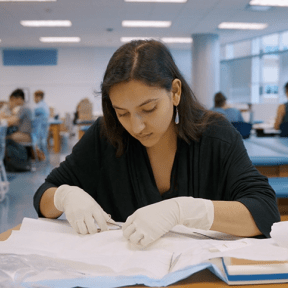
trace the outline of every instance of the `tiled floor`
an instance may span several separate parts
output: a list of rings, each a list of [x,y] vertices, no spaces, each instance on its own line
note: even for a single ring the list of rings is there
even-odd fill
[[[69,140],[69,146],[64,153],[54,154],[52,150],[49,151],[49,161],[37,163],[36,170],[35,172],[8,173],[8,175],[14,176],[15,175],[14,179],[11,180],[9,190],[4,200],[0,204],[0,233],[1,233],[11,228],[16,226],[21,223],[24,217],[34,218],[38,217],[33,206],[33,196],[36,191],[53,168],[58,166],[60,162],[64,160],[66,155],[70,153],[73,145],[77,140],[73,138]]]

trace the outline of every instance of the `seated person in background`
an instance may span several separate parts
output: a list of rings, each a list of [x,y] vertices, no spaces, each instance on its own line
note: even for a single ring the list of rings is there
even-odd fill
[[[17,89],[11,93],[9,101],[10,109],[16,113],[9,116],[4,116],[4,115],[0,117],[2,119],[6,119],[8,127],[12,126],[17,127],[17,131],[14,132],[7,136],[7,138],[11,139],[18,143],[25,142],[30,142],[31,140],[32,125],[33,113],[31,109],[25,105],[25,97],[24,93],[22,89]],[[19,107],[16,109],[14,108]]]
[[[238,109],[229,107],[226,102],[227,98],[220,92],[219,92],[215,94],[214,99],[214,107],[210,110],[221,113],[231,122],[244,122],[243,118],[240,111]]]
[[[17,106],[12,109],[13,108],[11,108],[13,104],[12,103],[10,98],[9,101],[9,102],[4,103],[0,110],[0,118],[2,118],[13,115],[17,114],[18,110],[19,112],[20,106]]]
[[[50,114],[50,111],[48,106],[44,100],[44,92],[40,90],[38,90],[34,92],[34,99],[35,103],[36,103],[34,112],[36,117],[40,116],[44,118],[48,119]]]
[[[288,102],[285,103],[280,105],[279,106],[277,112],[277,113],[274,125],[274,129],[279,130],[281,124],[287,122],[288,122]],[[285,93],[288,98],[288,82],[287,82],[284,87]]]

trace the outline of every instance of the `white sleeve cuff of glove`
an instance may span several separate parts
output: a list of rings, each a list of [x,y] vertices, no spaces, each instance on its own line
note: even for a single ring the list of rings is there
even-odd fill
[[[188,227],[206,230],[210,229],[213,223],[214,219],[214,206],[212,201],[207,199],[188,197],[180,197],[175,199],[179,206],[180,214],[180,223]]]
[[[66,196],[68,192],[69,194],[69,190],[67,188],[71,187],[70,186],[65,184],[60,186],[56,189],[54,196],[54,206],[55,206],[57,210],[64,212],[64,208],[63,204],[65,196]]]

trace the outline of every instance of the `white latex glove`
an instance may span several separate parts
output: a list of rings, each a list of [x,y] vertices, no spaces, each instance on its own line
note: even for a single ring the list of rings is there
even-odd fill
[[[62,185],[56,189],[54,197],[54,204],[56,208],[60,211],[65,212],[66,218],[73,228],[77,233],[86,234],[92,234],[97,232],[97,227],[94,221],[95,220],[99,226],[102,231],[107,231],[108,227],[106,222],[114,222],[111,218],[100,206],[91,196],[82,189],[76,186]]]
[[[178,197],[152,204],[139,209],[127,218],[126,222],[122,225],[123,235],[134,244],[137,244],[144,247],[155,241],[170,230],[176,225],[181,224],[191,228],[196,228],[206,230],[210,229],[214,220],[214,206],[211,200],[189,197]]]

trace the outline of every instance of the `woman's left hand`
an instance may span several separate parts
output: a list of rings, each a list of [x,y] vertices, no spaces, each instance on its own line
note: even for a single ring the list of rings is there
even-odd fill
[[[188,227],[206,230],[210,229],[214,220],[214,206],[212,201],[206,199],[190,197],[178,197],[162,201],[139,209],[130,216],[126,220],[122,227],[124,237],[131,241],[133,243],[144,247],[155,241],[174,227],[175,225],[182,224]]]
[[[126,221],[122,226],[123,233],[124,237],[131,241],[133,243],[145,247],[151,243],[155,241],[170,230],[179,223],[180,219],[179,207],[176,201],[171,199],[162,201],[139,209],[129,216]]]

